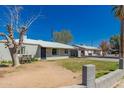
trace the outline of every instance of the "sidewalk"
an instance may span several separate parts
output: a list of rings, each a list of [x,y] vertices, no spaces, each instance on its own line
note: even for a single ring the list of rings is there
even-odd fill
[[[122,78],[122,79],[118,81],[116,85],[115,84],[114,88],[124,88],[124,78]]]

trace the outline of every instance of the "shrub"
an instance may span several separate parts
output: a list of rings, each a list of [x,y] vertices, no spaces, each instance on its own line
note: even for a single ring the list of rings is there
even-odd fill
[[[12,61],[1,61],[0,64],[5,65],[13,64],[12,63]]]
[[[38,58],[36,57],[34,57],[30,60],[33,62],[38,61]]]

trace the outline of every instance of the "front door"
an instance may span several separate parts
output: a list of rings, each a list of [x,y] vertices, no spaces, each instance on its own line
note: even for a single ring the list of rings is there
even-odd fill
[[[46,48],[41,47],[41,59],[45,59],[46,57]]]
[[[85,56],[85,51],[83,50],[82,49],[81,54],[82,57]]]

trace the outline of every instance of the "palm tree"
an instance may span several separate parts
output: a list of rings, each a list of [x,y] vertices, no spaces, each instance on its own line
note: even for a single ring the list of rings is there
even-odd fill
[[[123,68],[124,68],[124,5],[116,5],[116,6],[113,6],[113,11],[115,16],[119,18],[121,25],[121,31],[120,31],[120,52],[119,52],[120,53],[120,63],[119,63],[119,68],[120,68],[120,66]],[[121,66],[122,65],[122,66]]]

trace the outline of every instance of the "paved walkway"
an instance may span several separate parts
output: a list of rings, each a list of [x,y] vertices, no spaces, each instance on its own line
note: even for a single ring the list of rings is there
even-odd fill
[[[120,79],[115,85],[114,88],[124,88],[124,78]]]

